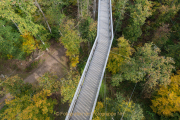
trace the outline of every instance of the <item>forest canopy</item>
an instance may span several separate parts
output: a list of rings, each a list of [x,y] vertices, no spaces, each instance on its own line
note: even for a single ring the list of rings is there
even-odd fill
[[[179,89],[180,85],[180,0],[112,0],[112,7],[113,27],[114,37],[113,42],[100,91],[94,113],[111,113],[109,112],[118,113],[114,116],[101,116],[97,114],[93,116],[94,120],[114,119],[133,120],[180,120],[180,93]],[[67,104],[68,108],[72,100],[93,45],[97,34],[98,13],[98,0],[6,0],[1,0],[0,5],[0,61],[10,61],[14,64],[14,61],[29,61],[35,51],[43,51],[49,53],[48,49],[55,44],[63,45],[64,55],[67,58],[68,68],[61,78],[55,72],[47,71],[37,79],[37,86],[30,83],[25,83],[23,78],[18,75],[6,76],[0,80],[1,96],[11,93],[12,98],[5,101],[4,106],[0,111],[0,119],[23,119],[44,120],[61,119],[53,114],[60,111],[59,106]],[[3,71],[1,64],[0,73]],[[29,74],[32,70],[28,70]]]

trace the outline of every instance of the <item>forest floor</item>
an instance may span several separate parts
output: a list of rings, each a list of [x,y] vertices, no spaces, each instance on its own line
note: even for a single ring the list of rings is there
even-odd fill
[[[58,43],[53,43],[50,47],[48,51],[42,51],[39,56],[39,53],[35,55],[34,54],[34,58],[39,58],[35,61],[39,61],[37,67],[36,65],[32,67],[28,69],[27,70],[28,66],[32,63],[32,59],[31,61],[10,60],[2,61],[1,59],[0,64],[0,76],[2,79],[3,75],[9,76],[12,76],[18,74],[18,76],[19,76],[24,79],[25,82],[28,82],[34,84],[38,84],[37,79],[45,73],[48,72],[54,72],[60,78],[62,78],[68,71],[68,67],[67,62],[68,60],[66,56],[65,55],[65,50],[63,46]],[[3,103],[6,98],[10,97],[10,95],[9,93],[4,96],[1,96],[0,103]],[[0,106],[0,110],[3,106],[3,104]],[[68,108],[68,103],[67,105],[67,110]],[[37,57],[38,55],[39,57]],[[62,107],[61,108],[62,110]]]
[[[52,45],[47,53],[46,51],[45,54],[40,58],[42,63],[34,70],[30,73],[33,73],[27,77],[24,81],[27,82],[32,83],[36,83],[39,76],[40,78],[44,73],[48,72],[52,72],[56,73],[56,75],[60,78],[68,71],[67,60],[66,56],[65,55],[65,48],[64,50],[63,46],[57,45]]]

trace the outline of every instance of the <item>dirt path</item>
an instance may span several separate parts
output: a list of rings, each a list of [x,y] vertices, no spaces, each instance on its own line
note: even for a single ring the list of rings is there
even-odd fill
[[[63,46],[55,44],[56,45],[51,45],[51,48],[50,46],[49,51],[46,51],[42,56],[37,59],[39,59],[43,61],[45,61],[41,64],[35,69],[31,72],[30,71],[30,75],[24,79],[25,82],[29,82],[30,83],[35,84],[37,83],[37,79],[41,76],[46,72],[55,72],[58,77],[62,77],[64,75],[68,68],[67,63],[67,59],[65,55],[65,50]],[[1,103],[0,110],[3,106],[3,104],[6,98],[10,97],[10,95],[9,93],[4,96],[4,97],[0,99],[0,105]],[[21,74],[23,74],[22,72]]]
[[[36,83],[38,78],[38,77],[42,76],[45,72],[54,72],[56,73],[58,77],[62,77],[65,72],[66,71],[68,67],[67,66],[67,58],[65,56],[65,50],[61,45],[58,49],[56,46],[52,46],[49,50],[49,51],[44,54],[40,59],[42,60],[46,60],[34,71],[32,71],[34,72],[23,81],[31,83]]]

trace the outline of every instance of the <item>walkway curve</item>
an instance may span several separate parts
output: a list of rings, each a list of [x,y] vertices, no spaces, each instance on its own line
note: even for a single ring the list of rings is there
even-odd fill
[[[97,36],[90,54],[87,62],[80,80],[76,91],[72,101],[67,115],[65,120],[91,120],[93,116],[93,114],[96,104],[99,93],[100,88],[104,74],[107,62],[113,39],[113,30],[112,13],[111,0],[99,0],[98,13],[98,21],[97,32]]]

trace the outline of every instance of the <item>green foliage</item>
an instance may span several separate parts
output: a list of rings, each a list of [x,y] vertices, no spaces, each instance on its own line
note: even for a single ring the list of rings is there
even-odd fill
[[[95,41],[97,33],[97,22],[93,21],[93,19],[88,16],[88,17],[83,18],[85,19],[81,18],[83,19],[79,26],[79,30],[83,39],[87,40],[88,44],[89,45],[91,45],[92,46],[94,41]],[[87,46],[89,47],[91,46]]]
[[[40,44],[39,49],[44,50],[45,50],[50,47],[50,43],[48,42],[44,42],[44,44]]]
[[[147,114],[152,118],[154,119],[155,113],[148,111],[146,111],[146,115]]]
[[[162,0],[161,3],[163,4],[172,6],[173,5],[178,5],[178,0]]]
[[[94,22],[90,24],[88,32],[88,36],[87,34],[88,38],[87,37],[88,41],[92,42],[96,39],[97,29],[97,22]]]
[[[152,39],[153,43],[155,44],[160,48],[162,48],[163,44],[164,46],[168,40],[170,35],[169,31],[170,31],[168,28],[169,25],[165,24],[161,24],[163,25],[157,29],[154,33],[154,37]]]
[[[169,39],[173,40],[177,40],[180,41],[180,38],[179,40],[180,36],[180,32],[179,34],[180,28],[180,24],[178,23],[174,23],[174,24],[171,29],[171,38]],[[177,20],[178,20],[178,19],[177,18]]]
[[[4,93],[9,93],[14,96],[20,97],[25,95],[29,95],[33,92],[32,87],[33,86],[29,83],[24,83],[23,79],[22,79],[16,75],[12,77],[6,77],[6,79],[0,81],[0,87],[3,88]]]
[[[0,119],[2,119],[1,113],[5,113],[4,112],[8,107],[8,105],[4,105],[2,109],[1,107],[0,114]]]
[[[81,17],[87,17],[89,13],[90,12],[89,7],[91,1],[85,0],[80,0],[79,3],[80,4],[76,4],[79,6],[79,13]]]
[[[100,100],[103,101],[105,97],[105,93],[107,96],[109,92],[108,91],[107,85],[103,82],[105,81],[103,79],[99,93]]]
[[[13,27],[12,27],[6,23],[8,22],[4,20],[0,20],[0,47],[1,45],[0,50],[0,54],[1,58],[10,59],[14,58],[15,59],[24,59],[25,57],[25,50],[24,52],[21,48],[22,42],[22,38],[19,33],[18,33],[15,31],[13,31]]]
[[[118,96],[117,99],[118,103],[117,101],[117,108],[115,108],[119,111],[117,112],[122,115],[123,113],[123,111],[127,110],[126,111],[123,117],[123,120],[142,120],[144,118],[143,111],[143,110],[140,105],[131,101],[129,103],[123,100],[123,101],[119,99],[118,98],[118,97],[122,97],[123,96]]]
[[[169,116],[173,116],[173,113],[178,112],[180,112],[180,92],[179,88],[180,84],[180,72],[179,70],[177,75],[175,75],[171,76],[171,81],[170,85],[166,87],[162,86],[160,88],[158,91],[157,95],[156,95],[152,101],[152,105],[151,107],[155,113],[158,113],[160,115]]]
[[[142,32],[141,27],[145,22],[146,18],[152,15],[152,8],[151,10],[152,5],[150,1],[146,0],[135,0],[134,5],[131,5],[127,8],[129,9],[131,18],[129,19],[129,23],[127,27],[123,30],[123,33],[126,39],[130,40],[132,42],[138,41],[136,40],[141,36]]]
[[[79,35],[79,32],[76,30],[74,30],[74,22],[71,20],[67,20],[66,22],[60,29],[62,32],[63,36],[60,37],[60,40],[62,44],[63,44],[67,51],[66,50],[66,54],[69,58],[71,62],[71,67],[76,67],[77,63],[79,63],[79,55],[80,43],[84,41]]]
[[[52,93],[61,91],[60,90],[60,82],[58,81],[58,77],[52,73],[46,72],[48,73],[46,73],[41,77],[38,79],[39,84],[41,88],[45,90],[48,90]]]
[[[10,21],[14,21],[17,25],[18,23],[18,28],[20,33],[25,34],[28,30],[28,32],[32,32],[32,35],[36,35],[38,31],[37,28],[41,26],[38,25],[34,25],[36,24],[30,22],[29,20],[33,19],[32,18],[31,13],[34,13],[35,12],[37,8],[36,7],[33,3],[28,1],[29,2],[22,2],[21,4],[15,1],[13,2],[14,1],[3,0],[0,5],[1,13],[1,17],[4,18],[5,18]],[[28,15],[24,18],[20,15],[16,13],[16,9],[19,9],[17,10],[24,12],[21,10],[24,10],[25,13],[23,13]],[[13,4],[14,5],[18,7],[20,7],[23,9],[17,8],[13,8]],[[27,5],[29,6],[27,8],[23,8],[24,6],[28,6]],[[26,11],[27,10],[29,11]]]
[[[124,64],[129,61],[130,57],[130,55],[132,55],[133,48],[131,48],[127,40],[125,39],[123,38],[125,37],[121,37],[117,40],[118,42],[118,47],[112,48],[111,52],[109,56],[107,67],[110,72],[112,72],[112,74],[114,74],[118,73],[121,69],[121,65]]]
[[[115,119],[118,119],[122,117],[124,111],[126,110],[126,111],[123,117],[123,120],[142,120],[144,118],[143,111],[140,105],[136,103],[134,103],[131,101],[129,102],[129,106],[128,104],[127,100],[126,102],[123,96],[119,94],[117,94],[115,100],[108,98],[106,98],[106,104],[108,105],[105,105],[101,102],[97,102],[97,105],[96,106],[94,115],[93,120],[104,120],[106,115],[106,120],[107,118],[108,120],[112,119],[111,116]],[[113,113],[115,114],[110,114]],[[105,113],[106,111],[106,114]],[[101,114],[98,114],[99,113]]]
[[[5,19],[9,21],[12,21],[16,26],[21,34],[24,35],[28,33],[33,36],[38,37],[38,35],[42,36],[42,40],[44,41],[47,40],[43,37],[47,37],[48,33],[44,33],[44,31],[46,31],[44,27],[41,25],[34,23],[32,14],[35,14],[37,8],[31,0],[29,1],[13,1],[3,0],[0,4],[0,16]],[[17,12],[18,10],[19,12],[19,13]],[[42,34],[43,33],[45,34]]]
[[[159,119],[164,120],[179,120],[180,118],[180,113],[176,112],[177,113],[173,113],[173,116],[169,116],[169,117],[161,115],[161,118]]]
[[[116,25],[115,30],[115,32],[119,32],[123,29],[121,29],[122,21],[124,18],[124,13],[127,8],[126,5],[128,1],[129,0],[112,0],[112,5],[113,17],[115,21],[114,24],[115,27]]]
[[[174,58],[174,59],[176,63],[177,64],[175,64],[177,69],[180,68],[180,43],[173,45],[169,45],[165,48],[167,52],[167,54],[166,55],[171,57]]]
[[[100,101],[98,102],[97,103],[94,111],[93,120],[104,120],[106,116],[106,119],[108,120],[112,119],[111,117],[115,118],[117,114],[116,115],[116,110],[118,110],[114,107],[116,107],[116,101],[110,98],[105,98],[104,101],[104,103]]]
[[[61,20],[66,16],[61,12],[59,11],[64,8],[62,7],[64,6],[68,3],[67,2],[59,1],[60,0],[55,1],[51,0],[46,0],[46,2],[40,2],[41,5],[42,3],[42,8],[45,13],[46,13],[46,17],[48,21],[48,23],[52,26],[56,27],[57,24],[58,28],[60,23],[61,25]],[[61,4],[57,3],[60,2],[61,2]],[[49,2],[49,6],[48,4]],[[45,4],[47,5],[44,5]]]
[[[86,63],[87,62],[80,62],[77,66],[80,74],[82,74],[84,70]],[[84,60],[87,61],[87,58]]]
[[[0,52],[1,53],[3,58],[7,58],[12,59],[12,58],[17,59],[25,59],[25,55],[29,55],[36,47],[38,47],[39,42],[43,41],[47,41],[48,37],[48,34],[46,30],[42,25],[38,24],[33,21],[34,20],[33,16],[36,12],[37,8],[34,4],[34,2],[30,0],[26,1],[14,1],[2,0],[0,4],[0,17],[4,20],[11,24],[7,24],[1,21],[0,23],[1,27],[0,31],[4,31],[0,33],[4,34],[4,32],[8,34],[4,35],[0,35],[0,42],[4,42],[0,44],[6,48],[2,48]],[[11,26],[15,27],[13,28],[9,27]],[[18,29],[19,33],[16,31]],[[23,37],[20,37],[20,33],[21,35]],[[37,36],[41,36],[41,38],[39,37]],[[33,38],[35,37],[36,39]]]
[[[35,40],[34,41],[34,37],[32,36],[28,33],[29,34],[20,35],[23,37],[22,50],[23,51],[28,55],[33,52],[36,48],[37,46],[38,48],[38,46]]]
[[[171,57],[170,59],[169,57],[166,58],[162,56],[158,56],[159,52],[160,54],[160,49],[152,44],[153,43],[150,43],[146,44],[142,47],[138,48],[138,49],[133,58],[127,63],[122,65],[121,74],[117,75],[116,76],[115,78],[119,77],[119,79],[112,79],[112,82],[114,86],[118,86],[121,79],[122,80],[129,80],[135,82],[143,81],[145,82],[144,87],[144,91],[145,89],[147,93],[151,91],[155,86],[160,85],[167,85],[170,83],[169,78],[171,74],[172,69],[174,68],[172,64],[174,62]]]
[[[4,80],[1,80],[0,85],[1,89],[3,86],[3,89],[5,93],[9,93],[15,97],[14,100],[12,97],[10,100],[6,99],[5,103],[6,109],[5,107],[3,111],[1,111],[0,118],[9,120],[14,119],[22,120],[27,119],[39,120],[43,119],[44,120],[48,120],[53,119],[53,108],[55,104],[57,104],[56,100],[52,100],[51,98],[47,98],[47,97],[52,95],[52,92],[58,91],[60,89],[59,87],[60,85],[58,81],[55,80],[57,80],[57,76],[56,76],[51,73],[47,73],[42,76],[39,80],[40,87],[38,86],[33,86],[29,83],[24,83],[24,81],[19,77],[17,75],[12,77],[8,77]]]
[[[25,71],[28,71],[26,72],[30,71],[38,66],[40,62],[40,60],[38,60],[33,62],[28,66],[26,67]]]
[[[52,119],[53,108],[56,103],[57,105],[57,102],[56,101],[51,99],[47,99],[47,96],[50,96],[51,94],[49,90],[44,90],[38,93],[37,93],[32,97],[28,95],[25,95],[21,97],[15,97],[15,99],[8,101],[10,100],[6,100],[5,104],[9,107],[4,111],[4,112],[0,114],[0,117],[3,119],[10,120],[14,119],[14,120],[18,119],[19,120],[29,119],[38,120],[50,120],[51,117]]]
[[[90,31],[89,30],[93,22],[93,19],[88,16],[89,17],[84,18],[83,20],[83,17],[79,26],[79,30],[83,39],[88,39],[88,35]]]
[[[38,2],[41,8],[45,15],[46,19],[48,22],[51,28],[51,37],[55,38],[55,39],[57,42],[60,36],[59,29],[59,25],[60,27],[65,16],[61,10],[62,10],[64,6],[70,4],[67,1],[57,0],[56,1],[52,0],[38,0]],[[47,26],[41,13],[40,12],[40,16],[39,14],[35,14],[34,17],[36,20],[37,21],[43,24],[45,25],[43,26]]]
[[[51,27],[52,31],[51,37],[54,38],[55,38],[56,41],[59,41],[60,36],[61,36],[58,30],[59,30],[59,26],[57,27],[58,26],[53,26]]]
[[[173,2],[172,6],[167,5],[163,5],[159,7],[159,11],[160,13],[157,20],[156,19],[156,23],[161,23],[170,22],[171,19],[174,18],[174,17],[180,9],[180,3],[179,5],[177,1],[176,1],[174,2]]]
[[[78,85],[78,83],[80,79],[80,75],[79,75],[71,70],[68,74],[66,80],[65,78],[61,79],[61,95],[63,96],[62,103],[69,102],[67,103],[71,103],[71,102],[73,98]]]

